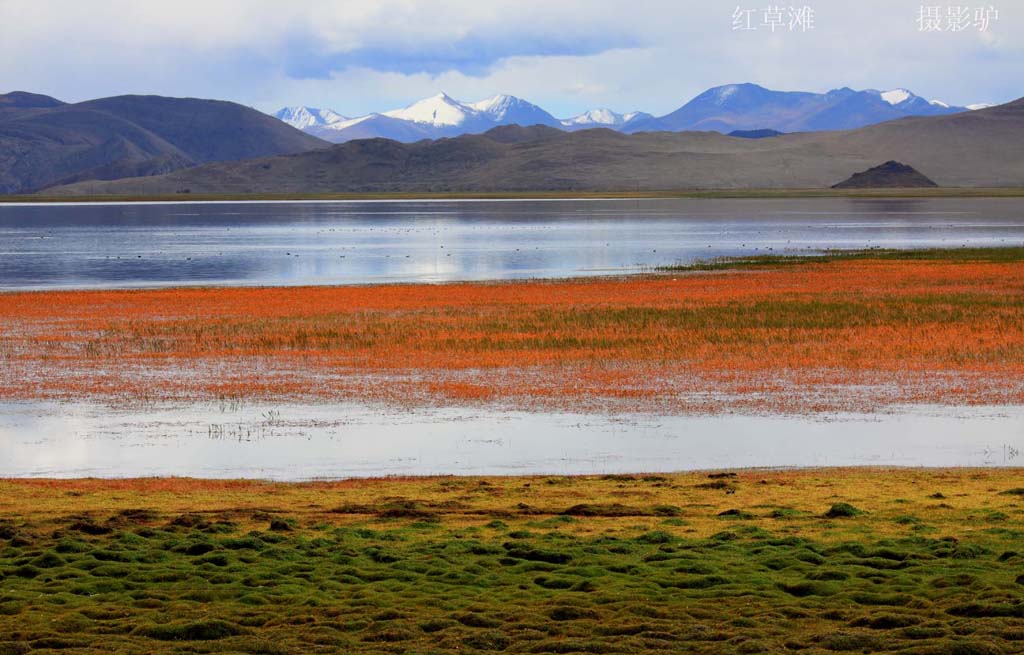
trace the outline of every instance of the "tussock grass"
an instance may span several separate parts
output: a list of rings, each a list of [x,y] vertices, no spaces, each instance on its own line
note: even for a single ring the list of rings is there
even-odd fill
[[[811,652],[1016,653],[1024,630],[1021,565],[1024,548],[1024,507],[1010,494],[1021,470],[862,470],[738,471],[727,477],[732,491],[701,486],[706,474],[561,478],[424,478],[291,484],[167,479],[131,480],[0,480],[0,653],[72,648],[77,652],[243,652],[247,653],[546,652],[644,653],[680,647],[695,653]],[[971,518],[992,510],[1006,514],[997,532]],[[828,519],[826,510],[844,503],[863,510]],[[929,491],[940,487],[954,505],[939,509]],[[436,521],[425,531],[419,512],[427,510]],[[685,521],[652,510],[674,506]],[[914,529],[921,523],[935,530],[925,536]],[[919,522],[897,521],[910,512]],[[784,522],[774,515],[787,507]]]

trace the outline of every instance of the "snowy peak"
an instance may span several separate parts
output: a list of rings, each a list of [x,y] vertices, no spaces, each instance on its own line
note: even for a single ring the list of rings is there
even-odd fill
[[[926,100],[904,88],[898,88],[880,92],[873,91],[885,102],[894,107],[908,107],[914,105],[926,105],[943,109],[951,109],[949,104],[940,100]]]
[[[330,109],[322,109],[304,106],[284,107],[274,114],[275,117],[298,129],[303,130],[313,127],[324,126],[348,120],[346,117]]]
[[[474,129],[514,123],[525,125],[542,124],[553,125],[557,122],[552,116],[538,106],[514,96],[500,94],[474,102],[463,102],[452,98],[443,92],[439,94],[419,101],[403,109],[384,112],[384,116],[437,127],[453,127],[470,126]]]
[[[623,114],[618,113],[606,108],[596,108],[572,117],[559,121],[562,126],[570,128],[600,127],[598,126],[617,128],[640,118],[650,117],[650,115],[643,112],[636,111]]]
[[[522,104],[529,104],[522,100],[513,96],[499,94],[486,99],[471,103],[467,103],[469,107],[481,113],[489,115],[497,119],[504,117],[509,111]]]
[[[899,104],[914,96],[910,91],[901,88],[882,92],[879,95],[884,101],[894,106]]]
[[[316,125],[317,119],[310,107],[285,107],[276,112],[274,116],[280,120],[300,130]]]
[[[540,107],[515,96],[499,94],[486,99],[467,104],[469,107],[492,120],[500,124],[517,123],[522,125],[543,124],[553,125],[555,122],[553,117]],[[527,123],[523,121],[532,121]]]
[[[436,126],[460,126],[470,118],[475,117],[479,112],[469,106],[459,102],[442,92],[434,96],[418,101],[402,109],[387,111],[381,114],[388,117]]]
[[[563,125],[619,125],[623,120],[623,116],[608,109],[604,108],[598,108],[583,113],[568,119],[560,121]]]

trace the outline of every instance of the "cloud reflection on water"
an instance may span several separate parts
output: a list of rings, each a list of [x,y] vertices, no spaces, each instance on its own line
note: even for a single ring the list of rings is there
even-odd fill
[[[1024,245],[1024,220],[1018,199],[936,199],[905,201],[849,199],[750,200],[740,199],[643,200],[468,202],[331,202],[0,205],[0,285],[1,289],[199,285],[271,285],[354,284],[560,277],[642,271],[657,266],[724,256],[777,253],[807,253],[826,248]]]
[[[365,405],[248,404],[226,409],[215,404],[149,405],[135,409],[116,409],[93,403],[16,402],[0,404],[0,477],[82,477],[189,476],[219,478],[248,477],[284,480],[391,475],[469,474],[581,474],[749,467],[881,465],[912,466],[1018,466],[1024,463],[1024,407],[968,408],[910,407],[893,414],[863,415],[847,414],[833,417],[724,415],[696,416],[611,415],[505,411],[476,408],[401,410]]]

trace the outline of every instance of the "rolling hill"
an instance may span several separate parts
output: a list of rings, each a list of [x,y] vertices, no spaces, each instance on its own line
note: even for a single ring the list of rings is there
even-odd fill
[[[301,152],[328,145],[322,141],[255,110],[231,102],[154,96],[121,96],[70,104],[42,95],[16,92],[0,96],[0,193],[26,193],[53,185],[93,179],[113,179],[160,174],[201,164]]]

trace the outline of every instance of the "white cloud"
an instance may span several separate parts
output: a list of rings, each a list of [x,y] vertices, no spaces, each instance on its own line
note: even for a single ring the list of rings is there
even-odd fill
[[[348,115],[395,107],[442,90],[462,99],[477,99],[501,92],[522,96],[564,116],[595,106],[666,113],[709,86],[750,80],[773,88],[823,91],[836,86],[902,88],[955,103],[1006,101],[1020,94],[1018,81],[1024,78],[1024,20],[1005,5],[990,32],[923,34],[917,31],[918,0],[806,0],[816,11],[816,29],[806,33],[734,32],[730,16],[737,5],[760,9],[764,2],[701,0],[564,1],[516,0],[459,1],[357,0],[291,4],[264,0],[183,0],[172,4],[118,0],[41,0],[36,2],[0,1],[0,79],[7,88],[37,91],[72,100],[124,93],[152,93],[227,98],[268,110],[294,103],[328,106]],[[322,78],[296,79],[295,57],[321,58]],[[452,69],[401,72],[419,57],[443,69],[449,59],[467,58]]]

